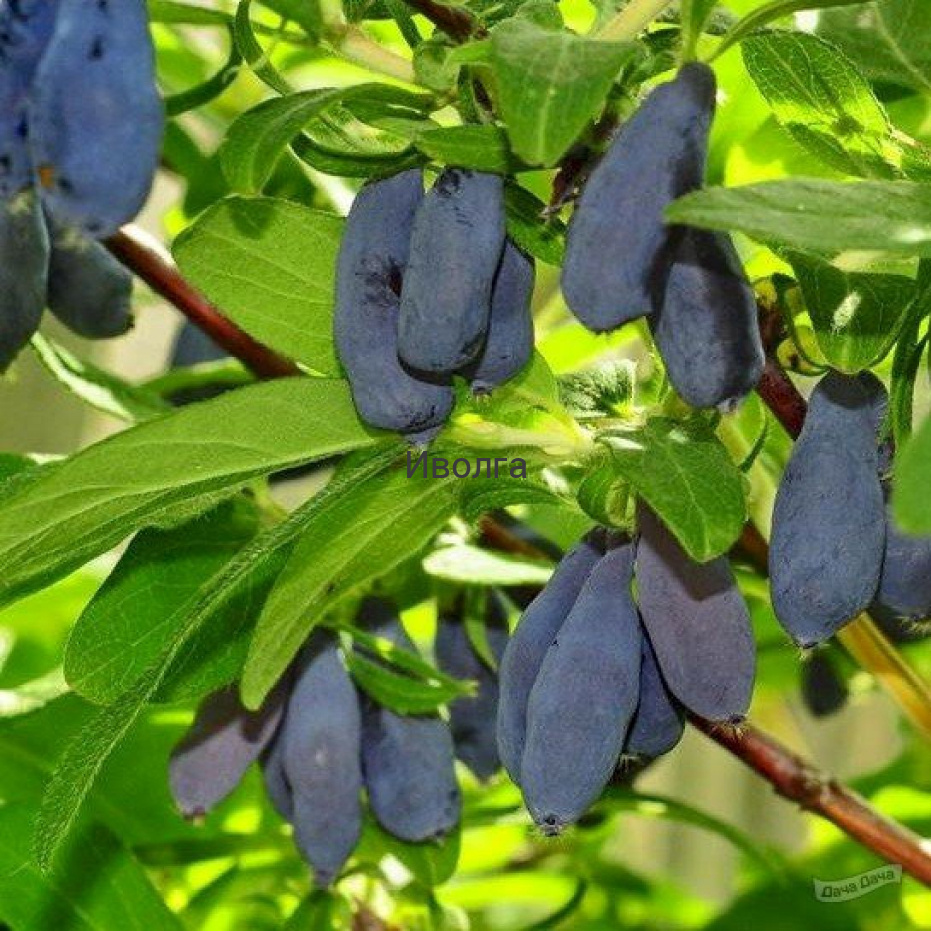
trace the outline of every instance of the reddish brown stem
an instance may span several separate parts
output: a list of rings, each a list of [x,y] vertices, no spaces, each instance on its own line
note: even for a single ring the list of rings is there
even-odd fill
[[[905,872],[926,885],[931,886],[931,855],[924,849],[921,838],[900,824],[883,816],[858,794],[816,768],[771,737],[748,725],[738,729],[716,725],[695,716],[689,716],[692,725],[740,759],[769,782],[781,797],[797,803],[805,810],[829,820],[844,832],[891,863],[900,864]]]
[[[533,545],[521,539],[510,531],[490,515],[486,514],[480,518],[478,523],[483,542],[491,549],[515,555],[539,559],[547,559],[546,554]]]
[[[130,228],[125,228],[108,240],[106,245],[115,257],[207,334],[222,348],[241,361],[260,379],[270,379],[300,374],[300,370],[292,361],[281,356],[259,343],[224,316],[198,291],[184,279],[175,267],[167,261]]]
[[[435,0],[405,0],[406,4],[426,18],[452,38],[458,42],[464,42],[473,37],[482,35],[483,31],[471,13],[462,7],[448,6]]]
[[[548,214],[556,213],[573,199],[599,160],[602,148],[618,128],[619,118],[615,113],[605,114],[594,126],[589,139],[572,148],[562,160],[552,183],[551,195],[547,210]]]
[[[764,577],[768,575],[768,543],[755,525],[748,522],[744,527],[739,540],[732,552],[735,557],[747,563]]]
[[[766,405],[792,438],[797,438],[801,431],[807,411],[807,402],[775,359],[769,358],[766,363],[762,377],[757,387],[757,391]]]

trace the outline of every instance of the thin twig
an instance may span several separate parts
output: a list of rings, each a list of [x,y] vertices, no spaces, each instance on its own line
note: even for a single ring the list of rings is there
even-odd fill
[[[922,839],[902,825],[882,815],[858,794],[833,778],[827,775],[768,735],[749,725],[737,729],[713,724],[701,718],[689,716],[694,726],[766,779],[780,796],[797,803],[805,810],[829,820],[847,834],[891,863],[901,864],[903,870],[924,884],[931,887],[931,853]]]
[[[603,146],[617,130],[620,122],[617,113],[611,112],[602,116],[593,126],[589,137],[583,142],[573,147],[563,158],[553,181],[551,197],[547,207],[547,214],[556,213],[574,198],[578,190],[585,182],[601,156]]]
[[[422,15],[457,42],[465,42],[474,37],[481,37],[484,32],[477,20],[466,8],[457,6],[448,6],[435,0],[405,0],[408,6]]]
[[[270,379],[300,374],[300,370],[292,361],[281,356],[259,343],[224,316],[196,289],[186,281],[175,266],[171,263],[133,227],[125,227],[105,244],[115,257],[202,330],[218,345],[239,360],[259,378]]]

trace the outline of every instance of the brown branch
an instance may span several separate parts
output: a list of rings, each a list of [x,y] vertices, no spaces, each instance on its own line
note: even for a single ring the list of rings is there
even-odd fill
[[[712,724],[701,718],[690,716],[691,723],[711,739],[734,755],[768,781],[779,795],[798,804],[805,810],[829,820],[844,832],[891,863],[900,864],[904,871],[927,886],[931,886],[931,854],[924,849],[921,838],[900,824],[882,815],[858,794],[819,770],[768,735],[749,725],[737,729]]]
[[[400,931],[394,925],[390,925],[381,919],[372,911],[364,905],[359,903],[356,911],[353,916],[352,923],[352,927],[353,931]]]
[[[764,577],[768,576],[768,543],[756,526],[749,521],[744,527],[738,542],[732,550],[732,555],[739,560],[745,562]]]
[[[500,523],[489,513],[480,518],[478,525],[482,540],[489,548],[504,553],[538,559],[548,559],[547,554],[532,544],[523,540]]]
[[[799,436],[807,411],[806,401],[785,372],[775,359],[768,358],[760,381],[757,387],[757,391],[763,401],[791,437],[795,439]]]
[[[408,6],[425,17],[457,42],[465,42],[471,38],[484,35],[484,30],[473,15],[463,7],[448,6],[435,0],[405,0]]]
[[[582,186],[601,157],[603,147],[616,131],[620,122],[618,115],[612,112],[604,115],[593,126],[588,138],[571,149],[563,158],[552,184],[550,200],[547,206],[547,214],[552,215],[560,210],[575,197],[577,191]]]
[[[164,258],[130,227],[125,227],[105,243],[112,254],[130,270],[148,284],[150,288],[169,302],[232,356],[240,360],[260,379],[270,379],[300,374],[299,368],[292,362],[259,343],[224,316],[198,291],[181,276],[177,269]]]

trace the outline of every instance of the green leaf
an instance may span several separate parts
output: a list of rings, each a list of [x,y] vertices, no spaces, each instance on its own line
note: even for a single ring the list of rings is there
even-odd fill
[[[555,267],[560,267],[564,257],[566,227],[558,217],[545,215],[545,204],[529,191],[512,182],[505,185],[505,199],[507,210],[507,230],[510,237],[520,248],[537,259]]]
[[[429,841],[416,843],[402,841],[387,833],[371,817],[365,823],[359,854],[368,859],[379,861],[386,856],[394,856],[407,868],[419,883],[430,889],[447,882],[454,874],[458,863],[461,846],[461,824],[457,826],[452,832],[438,842]]]
[[[347,385],[343,381],[293,378],[243,388],[149,421],[92,446],[70,458],[28,474],[0,500],[0,560],[6,568],[0,581],[0,603],[5,603],[36,589],[116,545],[133,531],[148,526],[173,526],[197,515],[257,477],[372,444],[372,436],[357,420]]]
[[[536,350],[529,363],[513,378],[501,387],[482,403],[483,413],[495,419],[507,420],[509,414],[525,414],[529,408],[552,411],[556,409],[562,410],[558,381],[542,355]]]
[[[351,87],[300,92],[266,101],[238,117],[230,127],[219,152],[224,173],[233,189],[245,193],[259,193],[268,181],[285,150],[302,132],[305,126],[335,104],[366,98],[423,109],[429,106],[430,98],[386,85],[366,84]]]
[[[889,392],[889,418],[896,449],[901,449],[912,434],[915,385],[922,355],[927,347],[928,335],[919,338],[920,324],[931,312],[931,262],[923,259],[919,264],[916,286],[917,296],[906,316],[898,337],[893,360]]]
[[[370,87],[365,93],[345,91],[341,100],[331,103],[304,126],[305,137],[324,152],[338,157],[347,156],[370,160],[376,165],[390,163],[410,153],[412,141],[426,128],[437,126],[433,122],[425,119],[421,110],[424,99],[385,87]]]
[[[0,807],[0,919],[16,931],[110,931],[181,931],[182,925],[165,904],[138,863],[118,840],[101,825],[88,825],[67,847],[58,868],[50,875],[41,873],[28,855],[35,812],[30,806],[16,804]]]
[[[612,460],[598,465],[594,464],[587,469],[585,476],[579,484],[577,496],[579,506],[598,523],[608,527],[622,528],[629,524],[627,509],[629,497],[627,483],[618,476]]]
[[[588,890],[588,884],[585,880],[579,879],[576,888],[569,900],[560,908],[551,915],[528,926],[524,931],[548,931],[562,926],[565,921],[579,910]]]
[[[451,695],[469,695],[473,692],[472,688],[459,680],[441,671],[415,653],[399,647],[386,638],[375,636],[348,623],[341,623],[338,629],[348,634],[353,644],[362,648],[367,655],[383,663],[383,667],[395,667],[410,678],[415,678],[439,685]]]
[[[150,390],[132,385],[75,356],[65,348],[56,344],[41,334],[37,333],[32,338],[31,345],[40,361],[49,373],[69,391],[89,406],[130,423],[145,420],[170,410],[170,406],[155,393]]]
[[[239,0],[234,19],[233,31],[237,49],[254,74],[272,89],[281,94],[289,94],[292,89],[289,83],[271,63],[270,58],[257,39],[251,20],[251,0]]]
[[[611,450],[616,469],[661,518],[693,559],[704,562],[726,553],[738,538],[746,519],[746,509],[741,476],[724,447],[707,424],[700,417],[684,423],[665,418],[654,418],[642,427],[603,435],[600,439]]]
[[[545,485],[526,479],[513,479],[500,475],[498,479],[480,479],[470,480],[462,486],[459,505],[461,517],[467,522],[476,522],[485,513],[504,507],[518,504],[559,506],[574,508],[575,500],[568,497],[561,497],[557,491]]]
[[[412,62],[417,83],[436,92],[448,93],[454,88],[459,74],[460,63],[452,57],[455,49],[443,35],[438,35],[421,41],[413,51]]]
[[[722,230],[738,230],[764,242],[780,244],[821,255],[834,255],[850,251],[931,257],[931,185],[902,181],[872,181],[838,182],[814,179],[794,179],[772,181],[732,188],[712,188],[687,195],[666,209],[666,217],[671,222]]]
[[[322,20],[320,6],[317,0],[260,0],[262,5],[274,11],[284,18],[295,22],[312,37],[318,36],[322,25]]]
[[[892,501],[894,520],[905,532],[918,535],[931,534],[931,497],[928,493],[928,476],[931,472],[931,417],[927,417],[903,448],[897,452],[895,467]]]
[[[499,127],[491,125],[465,125],[461,126],[433,128],[419,132],[415,140],[416,147],[429,157],[443,165],[451,165],[485,172],[505,174],[514,169],[514,160],[510,152],[505,132]]]
[[[387,177],[424,163],[425,157],[409,146],[399,153],[379,156],[356,155],[349,151],[339,152],[318,145],[306,134],[302,134],[293,140],[291,145],[294,154],[302,163],[319,172],[343,178],[360,178]],[[346,146],[347,150],[354,146]]]
[[[258,511],[243,497],[222,505],[210,514],[171,530],[146,530],[138,535],[79,618],[68,641],[65,656],[65,674],[70,685],[82,696],[101,705],[111,702],[134,685],[185,620],[196,592],[258,533]],[[214,690],[232,679],[244,655],[257,599],[251,586],[213,618],[205,632],[209,641],[193,644],[186,656],[185,682],[193,679],[200,686],[192,691],[195,696]],[[186,690],[174,698],[191,696],[190,684]],[[271,580],[260,578],[267,593]]]
[[[631,44],[587,39],[566,31],[554,31],[523,18],[514,18],[497,25],[491,32],[491,63],[497,83],[502,116],[507,126],[515,152],[530,164],[554,165],[570,147],[601,108],[606,96],[622,65],[633,52]]]
[[[899,178],[911,164],[906,148],[893,131],[885,111],[865,79],[843,53],[815,35],[784,31],[774,31],[746,39],[742,46],[743,59],[749,73],[772,108],[777,120],[798,142],[831,167],[848,174],[876,178]]]
[[[266,531],[249,544],[200,589],[183,625],[178,629],[161,654],[134,686],[114,703],[99,710],[79,733],[67,743],[43,797],[34,838],[36,859],[42,869],[48,869],[56,853],[71,830],[105,762],[125,737],[148,703],[153,700],[172,668],[207,621],[229,601],[233,599],[263,571],[286,551],[332,496],[343,493],[344,485],[361,481],[381,471],[387,463],[397,459],[401,444],[393,443],[370,453],[339,481],[335,480],[321,493],[291,514],[284,522]]]
[[[283,931],[331,931],[340,931],[352,926],[353,919],[351,907],[344,897],[333,891],[316,889],[298,906],[285,925]]]
[[[915,294],[914,280],[899,275],[850,273],[810,256],[792,252],[786,255],[795,273],[822,352],[826,360],[835,368],[853,375],[881,361],[891,349]]]
[[[234,196],[223,200],[207,210],[175,240],[173,251],[182,273],[228,316],[257,340],[322,374],[339,374],[332,334],[336,260],[344,221],[337,216],[280,199]]]
[[[224,64],[213,74],[200,83],[186,90],[167,96],[165,100],[166,114],[171,118],[175,118],[187,112],[203,106],[219,97],[235,82],[239,75],[242,58],[236,45],[233,26],[231,19],[227,24],[230,40],[230,51]]]
[[[148,0],[147,6],[150,21],[154,23],[162,23],[192,25],[219,26],[230,25],[231,17],[226,13],[172,0]]]
[[[553,567],[549,561],[494,552],[470,545],[461,544],[436,549],[423,560],[423,567],[427,574],[442,580],[464,584],[493,585],[543,585],[549,580]]]
[[[815,10],[841,6],[860,5],[864,0],[772,0],[752,10],[732,27],[725,36],[715,52],[715,58],[721,55],[725,50],[742,41],[747,36],[770,23],[804,10]]]
[[[342,493],[329,495],[297,545],[275,585],[260,616],[250,648],[242,680],[243,699],[248,707],[258,707],[313,629],[338,602],[417,553],[454,513],[457,499],[457,479],[423,478],[419,471],[409,479],[406,468],[387,469],[354,484],[342,483]]]
[[[882,0],[883,2],[857,3],[850,9],[830,10],[819,15],[817,29],[819,33],[842,47],[872,80],[901,85],[927,93],[931,90],[931,46],[926,39],[931,32],[931,8],[925,0]]]
[[[350,650],[347,654],[347,667],[357,685],[379,704],[403,715],[431,714],[463,693],[459,688],[451,689],[433,682],[414,679],[394,672],[384,666]]]

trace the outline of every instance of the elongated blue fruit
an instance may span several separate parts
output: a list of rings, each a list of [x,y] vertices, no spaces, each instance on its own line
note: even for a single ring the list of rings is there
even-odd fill
[[[29,341],[38,329],[45,306],[49,257],[49,241],[45,223],[36,196],[28,190],[8,201],[0,202],[0,371],[6,370],[21,350]]]
[[[29,94],[36,69],[52,35],[59,6],[58,0],[0,0],[0,198],[8,198],[32,185],[32,161],[29,148],[29,126],[26,113]]]
[[[303,855],[313,868],[316,885],[326,888],[336,879],[359,840],[362,825],[361,722],[359,699],[341,658],[335,636],[319,629],[312,636],[299,658],[296,679],[289,699],[285,726],[281,732],[283,772],[291,791],[295,840]]]
[[[497,740],[501,763],[513,781],[520,785],[521,765],[525,745],[527,707],[530,694],[546,654],[570,612],[591,571],[604,553],[601,534],[589,534],[560,561],[548,583],[525,610],[502,656],[499,673],[500,696],[497,723]]]
[[[414,214],[423,198],[422,173],[414,169],[380,181],[369,182],[358,194],[348,216],[339,254],[334,332],[337,351],[348,376],[356,408],[363,421],[377,428],[416,434],[436,428],[445,421],[453,407],[452,387],[416,378],[402,366],[397,354],[400,286],[407,267]]]
[[[73,230],[62,228],[51,219],[49,226],[51,237],[51,254],[48,277],[48,308],[63,324],[80,336],[91,339],[106,339],[123,335],[132,327],[131,299],[134,279],[126,268],[101,244]]]
[[[241,704],[236,687],[229,687],[213,694],[201,703],[191,729],[173,750],[169,764],[169,785],[177,807],[186,818],[202,817],[234,790],[251,764],[256,761],[275,735],[282,716],[286,687],[282,684],[272,692],[261,709],[255,712],[249,711]]]
[[[482,348],[488,327],[493,284],[505,241],[505,218],[502,177],[449,167],[441,174],[417,211],[411,238],[410,259],[402,290],[398,349],[401,358],[412,370],[439,375],[450,375],[476,359]]]
[[[705,64],[691,63],[684,66],[673,81],[655,88],[619,133],[585,185],[569,226],[565,261],[562,273],[562,290],[570,308],[585,326],[599,333],[651,312],[657,293],[661,294],[670,258],[668,251],[669,229],[662,214],[674,199],[700,186],[704,176],[709,132],[714,110],[716,83],[713,71]]]
[[[684,729],[684,714],[663,680],[655,653],[646,634],[642,638],[642,651],[638,707],[625,741],[624,754],[654,759],[672,750],[680,742]]]
[[[293,821],[294,812],[292,791],[284,770],[283,755],[283,741],[279,739],[284,729],[286,720],[286,715],[282,721],[278,732],[263,753],[260,759],[266,793],[274,807],[282,818],[289,823]]]
[[[673,257],[663,298],[649,319],[654,338],[669,378],[679,395],[693,407],[730,409],[754,388],[762,375],[764,358],[754,293],[745,276],[731,238],[725,234],[697,229],[684,228],[676,233]]]
[[[99,239],[110,235],[137,215],[147,198],[158,166],[165,116],[155,81],[155,60],[145,0],[61,0],[56,29],[35,75],[28,112],[33,160],[44,201],[58,220]]]
[[[639,620],[630,590],[634,553],[629,543],[610,550],[594,567],[546,655],[528,701],[526,742],[521,767],[521,790],[532,817],[544,832],[555,834],[576,821],[604,790],[616,767],[638,703],[642,646]]]
[[[478,359],[467,371],[474,393],[484,393],[510,380],[530,361],[534,346],[534,327],[531,309],[535,276],[533,261],[508,239],[502,255],[492,291],[490,315],[486,339]]]
[[[685,708],[713,721],[740,723],[747,714],[753,690],[756,657],[754,640],[748,609],[725,556],[703,564],[691,560],[668,529],[642,502],[637,511],[639,534],[636,562],[637,591],[641,616],[668,689]]]
[[[894,644],[908,643],[926,639],[931,633],[927,624],[913,622],[906,619],[884,606],[882,602],[876,601],[869,608],[870,617],[887,638]]]
[[[886,540],[876,600],[887,611],[904,620],[913,621],[931,618],[931,536],[909,536],[898,529],[887,501],[886,510]],[[884,489],[884,495],[888,498],[888,485]]]
[[[170,363],[172,367],[190,367],[211,362],[217,362],[227,358],[229,354],[214,342],[202,329],[187,321],[182,327],[175,340],[172,351]]]
[[[461,610],[453,610],[441,616],[435,643],[435,653],[439,667],[455,678],[477,682],[477,694],[473,697],[464,697],[454,700],[449,707],[451,729],[457,757],[481,780],[489,779],[501,767],[497,746],[496,728],[499,688],[497,675],[476,652],[469,638]],[[488,646],[499,664],[508,639],[507,612],[499,594],[492,589],[488,592],[485,616],[485,629]]]
[[[460,819],[461,797],[455,774],[453,739],[448,724],[435,715],[403,715],[366,700],[363,717],[362,759],[366,786],[373,815],[384,829],[401,840],[416,842],[439,839],[453,829]],[[384,601],[368,598],[360,608],[359,621],[369,632],[411,652],[416,651],[393,608]]]
[[[804,426],[787,465],[775,500],[769,563],[773,607],[779,621],[799,646],[808,648],[828,638],[870,605],[877,593],[886,539],[885,509],[878,467],[877,433],[887,399],[881,382],[868,372],[853,377],[834,372],[824,376],[812,394]]]
[[[846,703],[848,696],[847,685],[827,655],[821,651],[815,651],[802,664],[801,675],[801,690],[803,701],[814,717],[826,717],[839,711]]]

